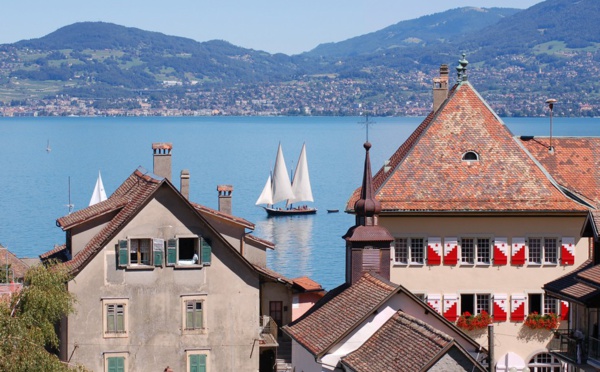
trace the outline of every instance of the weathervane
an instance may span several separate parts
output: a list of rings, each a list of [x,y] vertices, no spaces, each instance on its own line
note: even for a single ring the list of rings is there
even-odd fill
[[[358,124],[362,124],[365,126],[366,132],[366,142],[369,142],[369,126],[371,126],[376,123],[373,121],[369,121],[369,114],[367,113],[365,113],[365,121],[358,122],[360,123]],[[362,116],[363,113],[361,111],[360,115]]]
[[[553,119],[553,108],[554,104],[558,101],[555,99],[547,99],[545,103],[548,105],[550,112],[550,144],[548,148],[549,151],[552,155],[554,152],[554,148],[552,145],[552,139]]]

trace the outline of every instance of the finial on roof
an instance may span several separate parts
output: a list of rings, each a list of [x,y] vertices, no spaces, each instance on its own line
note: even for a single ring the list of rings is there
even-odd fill
[[[356,212],[357,220],[363,221],[362,224],[366,224],[365,217],[372,217],[381,211],[381,203],[374,197],[373,193],[372,184],[371,167],[369,153],[371,147],[371,143],[367,141],[363,145],[366,151],[363,178],[360,199],[357,200],[354,207]]]
[[[462,57],[458,62],[460,64],[456,67],[458,78],[458,84],[462,81],[467,81],[467,70],[468,62],[465,58],[466,56],[465,52],[464,54],[463,52]]]

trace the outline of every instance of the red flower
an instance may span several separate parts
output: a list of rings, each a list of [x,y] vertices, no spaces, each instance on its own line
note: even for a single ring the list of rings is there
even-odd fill
[[[492,323],[492,319],[486,311],[482,311],[482,312],[474,316],[468,312],[464,312],[457,320],[456,325],[460,328],[470,330],[476,330],[485,329],[488,325]]]
[[[524,325],[532,329],[545,329],[552,330],[557,328],[559,323],[557,314],[551,313],[541,315],[536,312],[532,312],[534,313],[529,314],[525,320]]]

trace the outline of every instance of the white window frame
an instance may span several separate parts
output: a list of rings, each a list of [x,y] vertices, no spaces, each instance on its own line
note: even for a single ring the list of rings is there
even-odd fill
[[[428,238],[421,236],[404,236],[402,237],[396,237],[394,240],[393,258],[393,262],[395,266],[408,266],[406,265],[424,266],[427,258],[427,244]],[[406,262],[396,260],[397,256],[396,254],[398,245],[400,240],[406,240]],[[422,242],[421,250],[422,254],[421,256],[422,262],[414,261],[413,258],[415,256],[414,251],[416,248],[413,247],[413,240],[418,240],[419,238]]]
[[[560,360],[548,352],[542,352],[534,355],[530,358],[527,365],[531,372],[546,371],[550,370],[555,371],[563,371],[563,365]],[[545,360],[541,361],[537,360],[541,357],[550,359],[549,362]]]
[[[538,305],[541,310],[539,313],[541,315],[545,315],[551,312],[560,317],[561,310],[560,301],[557,297],[548,296],[542,292],[527,292],[527,302],[528,300],[527,306],[528,314],[532,314],[531,306],[532,302],[531,297],[533,295],[541,295],[540,300],[541,301]],[[553,306],[555,310],[554,312],[550,311],[549,311]],[[552,305],[551,303],[555,303]]]
[[[484,309],[488,314],[488,315],[493,316],[492,312],[493,306],[493,296],[491,293],[473,292],[466,292],[458,294],[460,295],[459,303],[460,307],[460,314],[463,314],[466,310],[474,316],[481,313]],[[463,296],[473,296],[473,303],[474,309],[463,309],[462,302]],[[486,301],[487,305],[487,309],[480,305],[481,301],[483,300],[482,296],[488,296]]]
[[[202,266],[201,257],[201,237],[197,235],[177,235],[173,238],[177,240],[176,255],[176,261],[175,266]],[[180,243],[182,239],[195,239],[194,244],[194,250],[195,252],[191,260],[184,260],[180,258]]]
[[[102,333],[104,338],[127,338],[129,335],[128,331],[129,327],[129,318],[128,314],[129,304],[129,298],[101,298],[102,310]],[[123,314],[124,332],[108,332],[108,309],[109,305],[123,305]]]
[[[527,264],[533,266],[550,265],[555,266],[559,264],[560,258],[561,238],[550,234],[546,235],[541,233],[540,235],[531,236],[527,237],[527,242],[526,240],[527,248]],[[539,263],[532,259],[532,241],[540,239],[539,256]],[[553,251],[554,260],[548,261],[547,255],[546,240],[554,240],[555,244]]]
[[[128,372],[129,368],[128,367],[129,352],[104,352],[103,355],[104,367],[103,371],[108,372],[108,359],[111,358],[124,358],[124,372]]]
[[[208,296],[205,294],[192,294],[190,295],[181,295],[181,328],[182,334],[207,334],[207,300]],[[202,328],[197,328],[187,329],[187,304],[192,301],[197,302],[201,302],[202,306]]]
[[[191,367],[190,364],[190,356],[193,355],[206,355],[206,372],[210,372],[210,349],[187,349],[189,350],[185,350],[186,366],[186,372],[189,372]]]
[[[459,262],[460,266],[490,266],[492,263],[493,253],[494,237],[486,235],[484,236],[470,236],[466,235],[458,238],[459,247],[458,248],[460,253]],[[465,240],[472,240],[473,244],[472,250],[472,262],[466,261],[463,253],[464,243]],[[483,259],[482,250],[483,249],[480,245],[482,239],[488,239],[487,256],[487,261],[480,261],[478,260]]]

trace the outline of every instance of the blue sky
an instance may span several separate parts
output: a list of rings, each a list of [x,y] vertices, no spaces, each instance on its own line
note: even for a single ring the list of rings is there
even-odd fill
[[[203,41],[218,39],[225,40],[235,45],[275,53],[297,54],[312,49],[321,43],[339,41],[379,30],[397,22],[464,6],[528,8],[542,0],[426,0],[422,1],[396,0],[306,0],[299,1],[267,0],[173,0],[167,1],[145,0],[7,0],[2,2],[2,20],[0,24],[0,43],[11,43],[21,40],[41,37],[59,28],[76,22],[89,21],[101,21]]]

